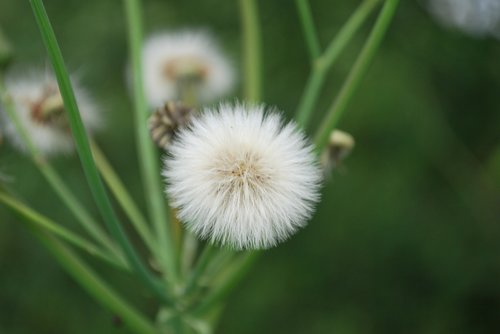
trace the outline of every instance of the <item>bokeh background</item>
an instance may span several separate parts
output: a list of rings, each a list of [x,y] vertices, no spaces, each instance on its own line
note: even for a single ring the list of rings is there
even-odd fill
[[[500,41],[490,38],[474,38],[438,25],[418,1],[402,1],[394,23],[339,127],[354,135],[357,145],[353,154],[325,187],[323,200],[309,226],[286,243],[266,253],[228,301],[217,333],[500,333]],[[121,1],[46,0],[46,6],[68,64],[100,104],[108,127],[96,138],[142,207],[148,198],[139,184],[130,101],[124,81],[127,55],[124,15]],[[0,206],[0,333],[22,334],[27,333],[129,333],[113,322],[113,314],[99,306],[61,269],[13,213]],[[260,1],[264,64],[264,100],[293,115],[310,66],[293,1]],[[187,1],[144,0],[146,32],[195,27],[209,28],[218,38],[237,66],[240,62],[241,44],[237,1]],[[2,0],[0,4],[0,25],[17,51],[13,71],[47,66],[46,55],[27,1]],[[78,230],[67,211],[28,160],[4,144],[0,146],[0,169],[13,177],[12,186],[37,209]],[[310,0],[323,46],[330,40],[359,1]],[[315,125],[337,92],[373,22],[372,18],[347,49],[329,76],[316,112]],[[76,157],[62,157],[53,161],[72,188],[97,216]],[[96,264],[99,271],[108,277],[147,313],[154,309],[135,280]]]

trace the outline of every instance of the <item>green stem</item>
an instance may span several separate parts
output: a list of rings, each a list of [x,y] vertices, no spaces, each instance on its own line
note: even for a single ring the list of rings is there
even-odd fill
[[[46,12],[41,0],[30,0],[35,17],[41,33],[56,75],[62,97],[64,101],[65,109],[76,145],[77,150],[89,185],[97,205],[111,234],[122,248],[131,266],[148,288],[158,296],[162,302],[170,303],[170,299],[165,290],[155,279],[149,271],[143,264],[132,246],[118,221],[98,172],[94,161],[85,129],[83,125],[71,84],[63,60],[54,32],[51,26]]]
[[[262,252],[257,251],[253,251],[243,255],[234,265],[230,266],[226,272],[221,276],[219,282],[216,282],[215,286],[196,308],[192,311],[194,315],[200,316],[221,302],[242,279],[247,273]]]
[[[244,85],[244,93],[245,99],[249,102],[258,102],[261,98],[261,42],[259,22],[256,0],[240,0],[240,9],[242,25],[242,30],[244,45],[243,44],[244,66],[244,76],[245,80]]]
[[[104,180],[112,192],[125,213],[126,213],[132,224],[150,251],[154,253],[157,250],[154,238],[146,220],[136,205],[134,201],[117,174],[97,144],[91,140],[91,144],[92,150],[96,164]]]
[[[366,20],[369,15],[374,9],[379,0],[366,0],[361,3],[328,46],[323,55],[315,59],[312,70],[310,74],[304,91],[301,97],[296,114],[296,120],[298,124],[305,128],[308,124],[325,79],[327,73],[333,65],[347,45]]]
[[[125,262],[119,262],[114,258],[110,257],[108,254],[104,253],[97,247],[85,239],[59,225],[48,218],[35,211],[16,199],[4,193],[0,192],[0,201],[26,219],[40,227],[50,232],[64,240],[85,251],[89,254],[115,266],[122,269],[129,269]]]
[[[110,310],[123,319],[126,325],[135,332],[142,334],[157,334],[158,332],[148,319],[147,319],[130,305],[108,285],[98,277],[98,275],[67,247],[62,243],[42,230],[36,225],[32,225],[31,230],[47,248],[65,270],[69,274],[91,295],[102,305]]]
[[[119,259],[123,262],[123,257],[120,251],[100,226],[90,215],[83,206],[69,189],[59,175],[40,153],[29,134],[21,123],[14,106],[5,86],[3,78],[0,76],[0,98],[7,114],[10,120],[14,125],[28,151],[31,156],[33,162],[38,168],[49,184],[62,201],[77,219],[85,230],[97,241],[103,246],[113,253],[115,257]]]
[[[215,252],[216,248],[210,244],[207,244],[200,255],[195,267],[190,276],[187,282],[186,286],[184,290],[184,295],[190,294],[193,290],[210,262]]]
[[[319,57],[321,53],[321,48],[318,36],[315,28],[314,21],[309,4],[308,0],[296,0],[296,4],[299,15],[300,20],[305,37],[308,49],[310,55],[311,61],[315,61]]]
[[[125,5],[129,32],[129,46],[133,73],[135,113],[136,132],[138,149],[140,156],[142,178],[145,186],[144,190],[148,197],[147,202],[158,240],[157,244],[158,248],[156,254],[169,278],[173,282],[177,281],[178,277],[177,267],[176,250],[172,235],[171,226],[165,205],[164,194],[161,188],[162,183],[160,177],[157,151],[150,138],[147,123],[149,113],[144,91],[142,64],[142,48],[143,40],[141,7],[139,0],[125,0]]]
[[[333,103],[324,119],[321,123],[322,124],[315,137],[315,143],[318,151],[321,151],[326,144],[332,130],[336,127],[338,122],[355,92],[368,68],[380,44],[395,13],[399,0],[386,0],[384,5],[372,31],[341,89],[339,95]]]
[[[89,214],[83,206],[68,188],[60,176],[46,160],[38,158],[34,162],[40,170],[42,174],[58,195],[59,197],[72,212],[81,224],[90,235],[102,245],[107,248],[122,262],[126,262],[120,250],[113,241],[109,238],[107,234]]]
[[[181,264],[181,272],[184,277],[188,277],[187,276],[190,271],[195,258],[199,243],[197,237],[192,233],[186,230],[184,232],[182,243],[182,248],[181,252],[182,258],[180,262]]]

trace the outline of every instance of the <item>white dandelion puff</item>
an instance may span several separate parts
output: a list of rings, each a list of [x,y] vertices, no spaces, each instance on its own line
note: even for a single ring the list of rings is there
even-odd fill
[[[160,107],[169,100],[187,99],[185,95],[194,95],[187,98],[195,98],[200,102],[207,102],[227,94],[233,87],[235,76],[232,66],[212,38],[206,32],[187,32],[157,34],[147,40],[143,49],[143,65],[145,88],[148,101],[153,108]]]
[[[163,173],[167,181],[167,192],[173,206],[178,209],[178,216],[188,229],[203,239],[208,239],[213,242],[232,246],[237,249],[256,249],[269,248],[286,239],[306,224],[319,198],[321,175],[312,146],[294,123],[284,124],[279,113],[267,110],[264,105],[221,104],[218,108],[205,110],[187,127],[180,130],[170,146]]]
[[[500,38],[500,0],[428,0],[428,6],[430,11],[440,22],[447,26],[461,30],[470,35],[478,37],[490,35],[495,35]]]
[[[28,76],[20,77],[10,77],[6,79],[6,87],[21,125],[31,138],[32,142],[41,153],[47,156],[62,153],[68,154],[74,150],[74,146],[57,82],[53,76],[43,71],[33,71]],[[73,85],[81,116],[87,131],[92,132],[98,129],[102,123],[93,100],[89,96],[75,81]],[[4,110],[0,110],[0,117],[5,137],[15,147],[24,152],[28,151],[23,138]]]

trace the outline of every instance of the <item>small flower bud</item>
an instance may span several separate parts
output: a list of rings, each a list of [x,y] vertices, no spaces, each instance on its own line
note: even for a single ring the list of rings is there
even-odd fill
[[[167,102],[164,106],[156,110],[149,118],[149,126],[151,137],[158,147],[164,149],[168,149],[172,139],[178,129],[186,126],[191,119],[193,109],[187,107],[178,102]]]
[[[325,175],[329,175],[331,171],[337,168],[341,163],[351,152],[355,145],[355,141],[353,137],[346,132],[339,130],[333,130],[330,136],[327,148],[324,151],[321,159]]]
[[[31,116],[34,121],[42,124],[56,126],[62,128],[68,128],[68,123],[66,118],[63,100],[61,95],[56,87],[47,86],[46,91],[43,96],[39,100],[32,104],[31,112]]]

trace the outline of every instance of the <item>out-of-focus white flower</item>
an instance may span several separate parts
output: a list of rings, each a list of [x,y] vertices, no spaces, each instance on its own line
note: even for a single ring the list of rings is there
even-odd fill
[[[42,71],[34,71],[27,76],[6,78],[6,87],[22,126],[29,135],[39,151],[46,156],[61,153],[69,153],[73,151],[74,146],[66,116],[63,103],[56,80],[52,75]],[[74,83],[73,86],[83,122],[87,130],[91,132],[99,128],[102,122],[98,114],[97,109],[93,101],[84,90]],[[27,148],[23,139],[15,125],[8,116],[4,109],[0,111],[0,117],[5,136],[14,146],[22,151],[27,153]]]
[[[321,173],[311,146],[303,134],[294,123],[284,124],[279,113],[266,110],[265,105],[221,104],[217,109],[204,109],[200,116],[194,118],[190,126],[179,130],[169,149],[170,154],[166,159],[163,173],[167,181],[167,191],[172,205],[178,209],[179,219],[193,232],[201,238],[239,249],[254,249],[269,248],[286,239],[306,223],[313,211],[314,205],[319,199]]]
[[[480,36],[495,35],[500,38],[500,0],[428,0],[428,6],[430,10],[437,19],[445,25],[462,30],[470,35],[479,37]]]
[[[146,96],[151,106],[155,108],[160,107],[169,100],[188,100],[193,98],[201,102],[207,102],[228,93],[233,87],[235,77],[233,69],[229,61],[220,50],[212,38],[206,32],[180,32],[154,35],[146,41],[143,50],[143,65]]]

